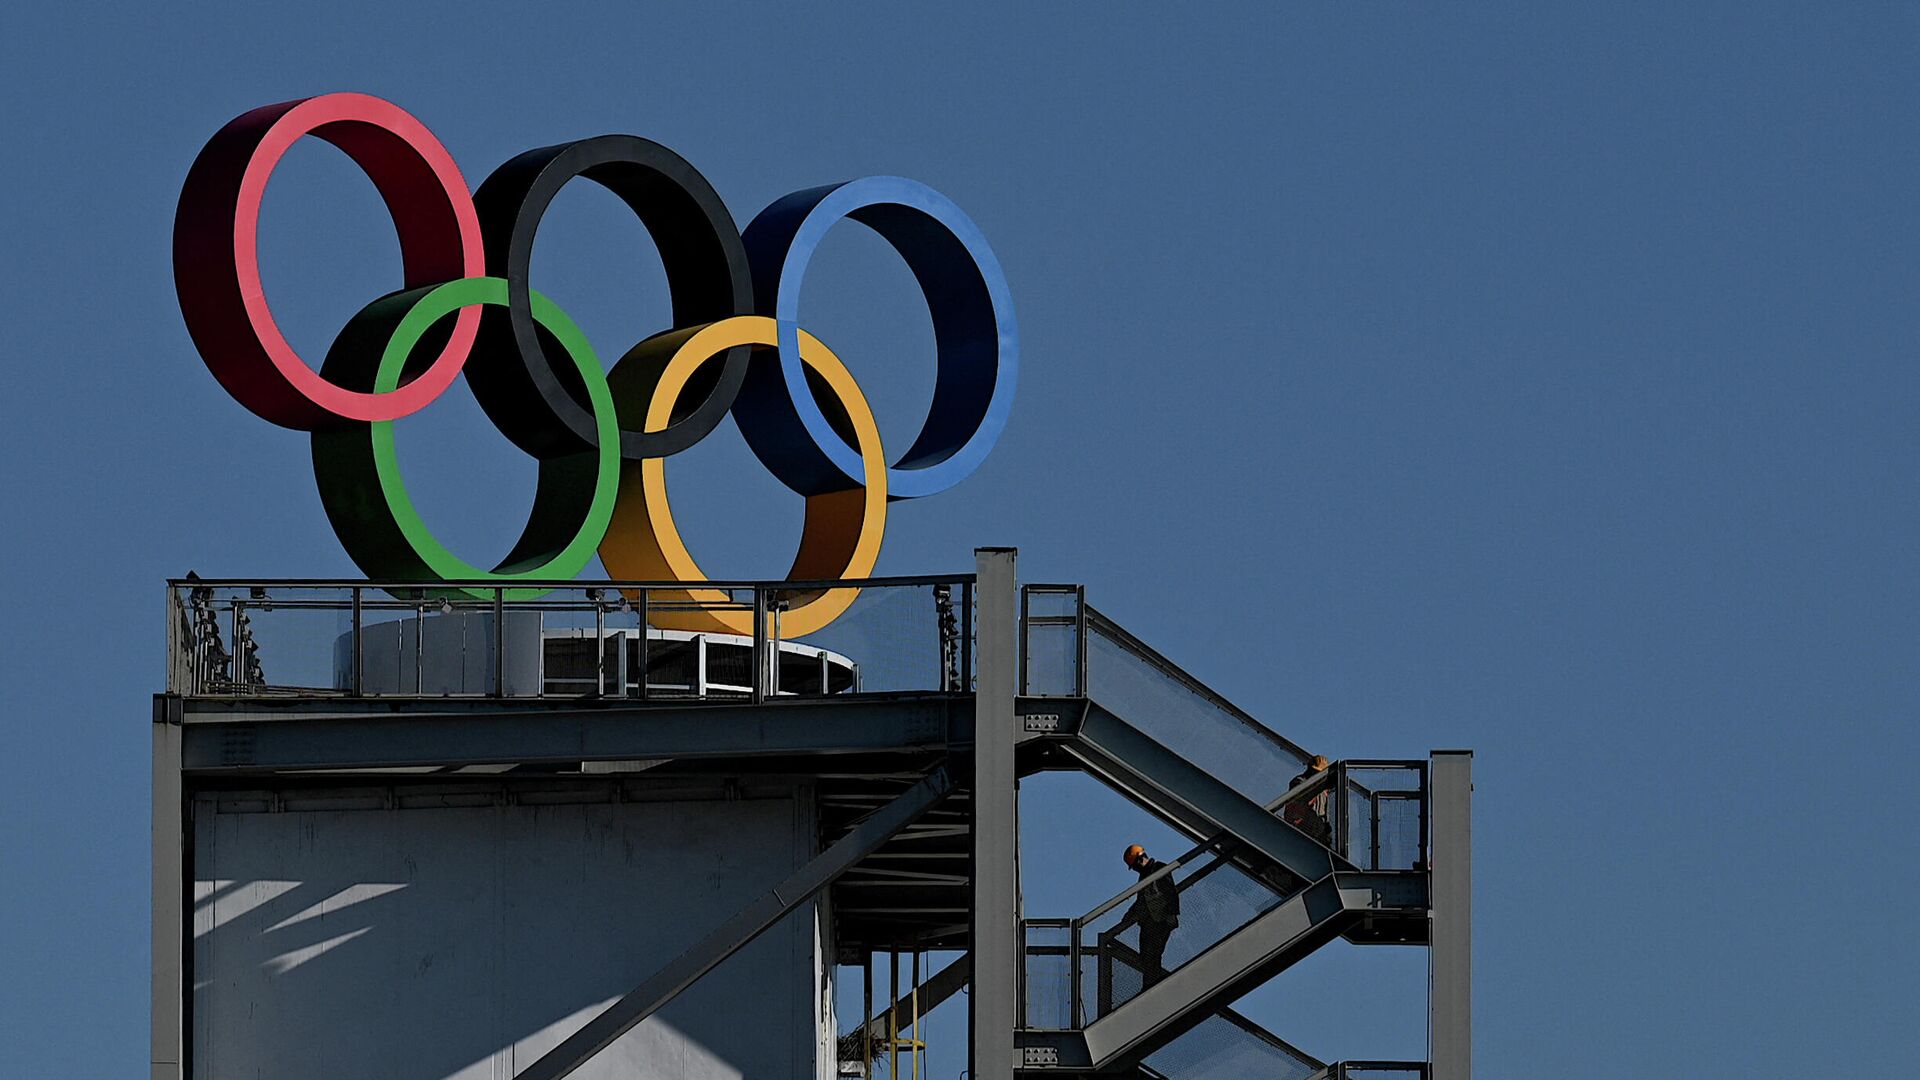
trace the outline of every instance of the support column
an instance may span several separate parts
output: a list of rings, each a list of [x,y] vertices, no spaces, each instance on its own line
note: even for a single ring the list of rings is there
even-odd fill
[[[973,964],[970,1016],[972,1080],[1013,1080],[1020,962],[1017,917],[1017,804],[1015,768],[1018,598],[1013,548],[976,548],[977,643],[976,647],[975,738],[973,785],[971,944]]]
[[[152,745],[152,849],[151,956],[152,974],[151,1007],[151,1080],[181,1080],[184,1074],[184,952],[185,845],[182,791],[182,725],[179,699],[161,695],[155,697]]]
[[[1433,1080],[1471,1080],[1471,843],[1472,751],[1435,751],[1431,757],[1430,984],[1429,1049]]]

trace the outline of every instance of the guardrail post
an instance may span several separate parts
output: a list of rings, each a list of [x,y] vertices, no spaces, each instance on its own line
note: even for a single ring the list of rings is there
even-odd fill
[[[587,590],[587,594],[594,604],[595,630],[595,646],[594,650],[596,677],[595,697],[604,697],[606,693],[605,618],[606,610],[600,589],[595,588]]]
[[[755,704],[765,702],[767,694],[768,597],[765,590],[756,585],[753,590],[753,625],[752,656],[753,666],[751,690],[751,699]]]
[[[781,691],[780,680],[780,653],[782,638],[781,624],[782,614],[786,606],[784,602],[778,602],[769,605],[771,616],[770,642],[767,660],[767,695],[777,699]]]
[[[973,653],[974,649],[974,582],[963,582],[962,591],[960,641],[960,685],[954,688],[964,693],[973,689],[974,681]]]
[[[1345,858],[1352,859],[1351,840],[1351,825],[1349,809],[1347,763],[1343,760],[1333,763],[1328,788],[1330,793],[1328,810],[1332,819],[1333,850]]]
[[[493,601],[493,643],[494,665],[493,697],[505,697],[505,671],[504,590],[495,587]]]
[[[156,697],[152,741],[152,862],[151,942],[152,962],[150,1067],[152,1080],[179,1080],[184,1076],[185,1060],[186,931],[187,887],[185,820],[182,781],[182,734],[177,697]]]
[[[970,995],[971,1062],[969,1076],[976,1080],[1012,1080],[1016,1064],[1015,1035],[1021,976],[1017,886],[1017,797],[1015,759],[1019,600],[1016,583],[1014,548],[975,549],[979,611],[973,783],[971,940],[973,957],[973,986]]]
[[[1076,586],[1075,593],[1076,642],[1077,646],[1076,669],[1076,696],[1084,697],[1088,696],[1088,679],[1087,662],[1088,646],[1086,608],[1084,586]]]
[[[355,697],[364,696],[364,649],[363,636],[364,626],[363,589],[355,586],[351,591],[351,627],[350,690]]]
[[[635,650],[638,670],[635,676],[639,690],[638,696],[644,701],[649,695],[650,652],[649,635],[649,609],[650,599],[649,590],[640,588],[637,609],[638,616],[637,621],[638,644]]]
[[[1073,1028],[1083,1028],[1086,1022],[1083,1004],[1081,940],[1082,923],[1078,918],[1068,921],[1069,993],[1069,1014],[1068,1021]]]
[[[1471,769],[1472,751],[1435,751],[1431,756],[1432,838],[1430,865],[1430,950],[1429,1057],[1432,1064],[1431,1080],[1471,1080]]]
[[[246,642],[242,635],[242,615],[244,604],[236,598],[230,601],[230,616],[231,664],[228,676],[229,693],[236,693],[244,678]]]

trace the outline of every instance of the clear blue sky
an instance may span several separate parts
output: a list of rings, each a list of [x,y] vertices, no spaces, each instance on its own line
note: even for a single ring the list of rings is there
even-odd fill
[[[343,88],[385,95],[426,121],[474,182],[521,149],[617,130],[675,146],[709,176],[742,221],[788,190],[881,171],[929,181],[973,214],[1004,261],[1019,308],[1026,364],[1010,429],[979,474],[944,496],[895,506],[881,572],[964,569],[975,544],[1018,544],[1027,578],[1084,581],[1094,602],[1298,742],[1342,758],[1477,748],[1477,1058],[1485,1076],[1917,1074],[1914,815],[1920,703],[1920,375],[1920,10],[1904,4],[1209,5],[700,4],[692,16],[651,5],[21,4],[0,16],[5,353],[5,744],[0,769],[0,1038],[11,1076],[95,1078],[143,1076],[147,1018],[148,696],[162,684],[161,578],[185,572],[328,576],[353,572],[323,520],[303,439],[235,406],[195,358],[174,303],[167,242],[185,167],[218,124],[254,105]],[[263,229],[268,287],[295,345],[318,352],[349,313],[398,282],[398,254],[371,187],[329,147],[298,146],[270,190]],[[898,446],[930,392],[928,323],[904,269],[876,240],[843,228],[808,279],[808,324],[850,362]],[[643,232],[600,191],[567,189],[542,234],[535,277],[610,358],[666,321],[664,293]],[[458,390],[402,429],[406,466],[430,521],[476,560],[506,549],[531,491],[532,471]],[[715,573],[776,574],[790,556],[800,509],[726,430],[670,466],[690,541]],[[1045,841],[1081,882],[1029,887],[1033,914],[1068,914],[1119,871],[1107,817]],[[1320,1053],[1358,1053],[1360,1033],[1307,1007],[1281,1033]],[[1284,990],[1297,1002],[1343,982],[1325,962]],[[1405,984],[1418,968],[1362,957]],[[1080,805],[1036,791],[1033,811]]]

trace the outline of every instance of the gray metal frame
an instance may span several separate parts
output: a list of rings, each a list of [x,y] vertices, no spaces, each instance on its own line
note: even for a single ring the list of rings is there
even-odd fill
[[[969,1076],[976,1080],[1012,1080],[1016,1064],[1015,1036],[1023,976],[1019,932],[1017,786],[1016,744],[1020,735],[1017,713],[1019,635],[1015,551],[1002,548],[976,549],[976,585],[979,603],[974,735],[972,901],[973,990],[969,997],[971,1031]]]
[[[1429,1057],[1432,1063],[1432,1080],[1472,1080],[1472,994],[1471,837],[1472,751],[1450,750],[1432,753],[1431,884]]]
[[[1020,588],[1019,648],[1018,653],[1020,694],[1024,696],[1045,697],[1085,697],[1087,692],[1087,606],[1084,602],[1084,586],[1060,584],[1030,584]],[[1031,689],[1028,666],[1031,631],[1034,626],[1073,626],[1075,630],[1075,685],[1072,694],[1039,694]],[[1032,615],[1031,600],[1035,594],[1050,595],[1067,595],[1073,598],[1073,615]]]
[[[573,697],[505,698],[504,665],[495,661],[490,686],[480,694],[367,697],[363,635],[371,609],[414,609],[417,603],[390,598],[407,584],[354,581],[191,579],[170,582],[166,632],[170,692],[154,696],[152,816],[152,1078],[179,1080],[191,1075],[191,801],[196,792],[258,777],[272,785],[335,770],[434,767],[443,772],[469,766],[713,759],[747,771],[814,773],[925,770],[925,761],[972,748],[975,718],[965,689],[778,699],[767,659],[779,648],[775,598],[788,590],[849,583],[716,583],[714,587],[750,590],[755,610],[765,612],[753,642],[754,691],[739,701],[645,700],[604,697],[607,658],[602,647],[588,684],[602,700],[582,702]],[[563,1045],[575,1052],[616,1025],[623,1031],[904,828],[963,778],[941,768],[740,914]],[[277,693],[244,676],[249,654],[248,614],[272,604],[291,609],[337,609],[350,626],[351,653],[335,690]],[[653,597],[649,583],[568,583],[567,588],[596,594],[568,609],[592,618],[596,638],[604,637],[606,589],[638,588],[641,626]],[[957,585],[960,631],[969,636],[975,620],[971,575],[864,580],[861,587]],[[506,610],[519,608],[493,586],[485,599],[455,603],[494,615],[491,653],[501,656]],[[219,614],[232,614],[231,649],[202,655],[218,643],[206,624]],[[337,597],[271,595],[311,588],[339,589]],[[963,672],[973,665],[973,641],[957,642]],[[1011,642],[1013,618],[1001,636]],[[1010,663],[1000,676],[1011,685]]]
[[[1428,895],[1423,874],[1353,872],[1332,873],[1266,912],[1079,1031],[1030,1030],[1022,1032],[1022,1045],[1030,1063],[1074,1071],[1107,1071],[1135,1067],[1141,1059],[1193,1027],[1217,1009],[1339,936],[1344,929],[1370,913],[1425,910]]]
[[[1093,607],[1089,604],[1085,609],[1087,631],[1099,634],[1119,644],[1139,658],[1147,661],[1163,673],[1224,712],[1261,731],[1304,761],[1311,757],[1309,753],[1279,733],[1273,731],[1223,696]]]
[[[1279,901],[1290,896],[1264,871],[1263,861],[1247,859],[1241,845],[1231,833],[1221,833],[1197,845],[1075,919],[1027,919],[1022,927],[1056,927],[1068,930],[1068,945],[1060,947],[1070,959],[1070,1028],[1084,1028],[1088,1011],[1081,959],[1086,928],[1139,893],[1204,856],[1217,855],[1217,859],[1179,882],[1181,892],[1224,867],[1234,867],[1273,889]],[[1341,784],[1358,785],[1346,780],[1345,764],[1364,769],[1401,769],[1417,771],[1422,779],[1418,791],[1385,793],[1391,795],[1407,794],[1422,800],[1418,845],[1420,868],[1377,867],[1378,823],[1373,824],[1375,858],[1360,869],[1390,873],[1423,874],[1426,857],[1425,760],[1408,759],[1336,762],[1331,770],[1305,778],[1262,808],[1269,814],[1278,814],[1283,807],[1297,799],[1311,797],[1320,788]],[[1126,951],[1114,939],[1133,923],[1123,920],[1102,932],[1099,950],[1103,971],[1111,950]],[[1107,983],[1104,977],[1096,980],[1101,992],[1095,1014],[1106,1015],[1114,1007],[1105,995]],[[1050,955],[1054,948],[1027,946],[1023,933],[1023,955]]]
[[[562,1080],[710,971],[811,898],[888,839],[900,832],[951,792],[954,784],[946,768],[940,767],[714,930],[517,1074],[516,1080]]]
[[[936,977],[944,987],[971,984],[970,1077],[1005,1080],[1027,1070],[1137,1067],[1145,1055],[1334,936],[1381,942],[1410,917],[1431,941],[1430,1072],[1423,1063],[1349,1062],[1325,1067],[1326,1078],[1369,1067],[1401,1069],[1432,1080],[1471,1078],[1471,754],[1437,750],[1430,761],[1344,761],[1262,806],[1088,698],[1088,645],[1095,633],[1283,747],[1306,755],[1086,604],[1081,586],[1017,585],[1012,549],[977,549],[974,576],[871,579],[865,585],[958,585],[960,686],[943,674],[939,691],[782,698],[768,658],[779,655],[778,593],[813,583],[714,583],[749,591],[756,619],[752,694],[731,702],[659,698],[606,696],[608,656],[603,645],[586,681],[600,701],[505,697],[504,664],[494,664],[491,690],[466,697],[364,697],[367,659],[360,646],[369,611],[397,604],[384,593],[407,583],[195,580],[169,583],[169,687],[219,686],[214,694],[155,695],[153,742],[153,1080],[191,1076],[191,797],[205,785],[230,788],[248,778],[316,774],[329,770],[708,759],[731,771],[804,774],[869,770],[879,761],[896,776],[920,775],[932,761],[952,761],[880,811],[522,1073],[524,1080],[558,1080],[844,872],[953,787],[966,787],[971,819],[967,955]],[[1278,864],[1309,884],[1086,1026],[1079,929],[1146,886],[1138,883],[1067,926],[1074,1031],[1024,1030],[1025,946],[1019,890],[1018,785],[1023,760],[1029,768],[1083,768],[1203,842],[1164,873],[1209,850],[1256,874]],[[246,692],[247,634],[235,630],[233,652],[203,657],[196,590],[238,588],[345,588],[355,642],[344,696],[272,696]],[[1357,836],[1348,815],[1349,769],[1416,768],[1420,784],[1366,793],[1376,815],[1384,798],[1420,800],[1420,856],[1414,869],[1380,869],[1379,825],[1369,850],[1342,857]],[[1031,698],[1021,716],[1031,628],[1071,624],[1077,637],[1073,694]],[[1276,816],[1286,802],[1321,782],[1333,786],[1334,850]],[[496,658],[510,604],[497,592],[471,606],[491,607]],[[638,588],[641,627],[658,583],[597,583],[604,589]],[[1070,596],[1063,613],[1034,614],[1035,593]],[[594,635],[605,638],[605,597],[594,596]],[[251,595],[226,598],[236,618]],[[938,644],[956,646],[948,625]]]
[[[906,994],[898,995],[888,1008],[872,1013],[869,1019],[842,1039],[851,1038],[869,1044],[884,1037],[889,1030],[904,1030],[915,1006],[922,1017],[969,985],[972,971],[971,953],[966,953],[957,957]],[[871,980],[871,965],[866,968],[866,979]]]
[[[152,886],[151,935],[152,963],[150,1080],[183,1080],[187,1073],[189,986],[187,940],[191,882],[187,872],[188,833],[181,764],[182,727],[178,710],[172,703],[156,701],[152,730]]]
[[[744,703],[677,703],[507,708],[492,700],[439,702],[396,716],[387,703],[347,703],[316,709],[312,704],[159,698],[182,712],[184,727],[179,754],[187,772],[210,774],[438,765],[442,766],[697,757],[812,757],[920,749],[936,751],[971,740],[975,720],[964,695],[929,694],[847,699],[782,699],[778,710]]]
[[[1063,746],[1066,752],[1125,794],[1200,841],[1229,833],[1265,858],[1307,881],[1318,881],[1332,871],[1356,869],[1351,863],[1270,813],[1262,807],[1095,703],[1088,710],[1077,739]]]
[[[1334,847],[1357,866],[1371,870],[1394,869],[1424,870],[1430,860],[1430,783],[1428,762],[1415,759],[1344,759],[1332,764],[1333,817]],[[1417,856],[1412,867],[1380,867],[1380,804],[1382,799],[1415,801],[1419,809]],[[1387,769],[1412,771],[1418,775],[1418,786],[1408,789],[1371,789],[1351,778],[1351,772]],[[1349,793],[1364,793],[1370,805],[1369,849],[1364,856],[1353,851]]]

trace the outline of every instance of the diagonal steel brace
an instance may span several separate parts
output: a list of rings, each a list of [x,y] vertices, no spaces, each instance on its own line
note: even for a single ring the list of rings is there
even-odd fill
[[[944,798],[955,785],[943,766],[878,810],[767,893],[751,903],[516,1075],[516,1080],[562,1080],[642,1021],[672,1001],[677,995],[816,894]]]

